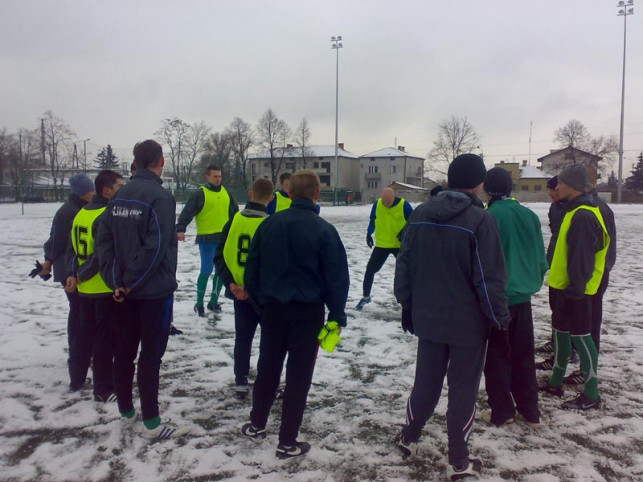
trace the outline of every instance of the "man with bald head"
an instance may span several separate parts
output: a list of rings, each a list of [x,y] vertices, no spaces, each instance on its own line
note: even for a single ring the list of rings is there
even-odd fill
[[[372,300],[370,296],[375,274],[381,269],[390,254],[396,257],[401,243],[401,235],[407,220],[413,211],[409,202],[402,198],[396,196],[393,189],[388,187],[383,189],[380,199],[374,202],[370,216],[370,220],[367,230],[366,242],[369,248],[373,248],[366,270],[363,282],[363,296],[355,308],[359,311]],[[372,239],[375,234],[375,241]]]

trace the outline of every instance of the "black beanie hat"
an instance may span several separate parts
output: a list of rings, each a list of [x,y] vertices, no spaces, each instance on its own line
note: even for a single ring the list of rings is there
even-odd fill
[[[556,189],[558,182],[558,176],[554,176],[547,181],[547,188],[550,189]]]
[[[455,189],[470,189],[474,188],[483,182],[486,171],[483,159],[479,155],[470,154],[461,154],[454,159],[449,166],[448,171],[448,183],[450,188]]]
[[[558,176],[558,182],[563,183],[572,188],[583,193],[592,188],[586,167],[581,164],[575,164],[564,168]]]
[[[492,197],[498,197],[510,195],[513,185],[512,179],[510,173],[501,167],[494,167],[486,173],[484,184],[484,189],[487,194]]]

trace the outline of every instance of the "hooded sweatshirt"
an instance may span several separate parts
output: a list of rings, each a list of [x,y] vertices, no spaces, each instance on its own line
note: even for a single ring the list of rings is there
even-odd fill
[[[396,298],[404,308],[411,308],[415,334],[420,338],[440,343],[458,346],[474,346],[484,343],[491,328],[506,329],[510,321],[506,297],[507,273],[497,223],[493,216],[486,211],[477,197],[461,191],[443,191],[416,208],[409,220],[405,237],[397,257],[394,288]]]

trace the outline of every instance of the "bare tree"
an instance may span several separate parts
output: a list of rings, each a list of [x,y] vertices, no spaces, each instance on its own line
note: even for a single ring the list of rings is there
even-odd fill
[[[292,132],[286,122],[278,118],[272,109],[269,108],[260,119],[257,126],[257,131],[258,139],[263,147],[268,151],[270,161],[271,178],[272,182],[276,184],[278,174],[280,170],[286,151],[287,142]]]
[[[8,133],[6,128],[2,128],[0,131],[0,183],[4,182],[4,177],[5,171],[10,170],[10,166],[11,164],[10,160],[12,151],[15,145],[15,137],[11,134]]]
[[[586,128],[583,123],[575,119],[572,119],[564,126],[557,129],[554,134],[554,141],[564,148],[569,147],[579,149],[589,141],[590,136]]]
[[[575,119],[571,119],[565,126],[559,128],[555,131],[553,140],[559,144],[561,148],[571,147],[571,155],[568,164],[573,164],[577,163],[575,148],[589,153],[595,156],[603,158],[603,162],[599,163],[592,158],[592,167],[603,172],[607,172],[615,160],[614,156],[618,151],[618,142],[616,136],[607,136],[592,137],[583,123]]]
[[[182,167],[182,174],[186,182],[189,182],[193,180],[193,170],[196,162],[203,154],[206,150],[208,136],[211,130],[204,121],[199,121],[189,127],[185,152],[186,153],[185,160]]]
[[[167,146],[170,160],[172,176],[177,190],[184,189],[187,183],[187,179],[182,175],[184,170],[182,165],[187,153],[188,138],[190,134],[190,125],[177,117],[161,120],[161,128],[157,130],[154,134],[161,143]]]
[[[18,155],[15,162],[11,165],[11,175],[13,184],[21,186],[22,197],[27,183],[27,170],[33,167],[40,165],[41,161],[40,156],[40,144],[39,133],[37,129],[32,129],[20,128],[17,133],[18,149]]]
[[[451,161],[460,154],[469,153],[481,152],[480,142],[480,138],[475,129],[466,117],[459,117],[453,116],[439,124],[438,139],[433,142],[433,147],[428,154],[428,165],[427,172],[434,172],[446,176]]]
[[[309,146],[309,141],[312,134],[310,129],[306,118],[303,118],[301,122],[297,128],[295,135],[296,136],[295,141],[299,149],[302,160],[302,168],[305,169],[307,168],[307,158],[313,156]]]
[[[61,170],[69,158],[73,143],[72,140],[76,135],[67,123],[62,119],[54,115],[52,111],[48,111],[43,114],[45,133],[45,145],[47,161],[53,181],[54,195],[57,199],[62,199],[62,190],[58,190],[57,180],[60,179],[61,188],[64,181],[64,174]]]
[[[230,161],[232,149],[231,140],[227,132],[222,132],[224,133],[216,132],[209,136],[205,144],[204,154],[201,159],[201,164],[204,168],[208,165],[213,164],[218,166],[221,168],[224,179],[232,178],[233,168]]]
[[[229,140],[232,156],[234,160],[234,184],[239,186],[243,185],[244,189],[248,187],[248,181],[247,170],[249,150],[256,140],[251,125],[244,121],[237,116],[231,123],[225,132]]]

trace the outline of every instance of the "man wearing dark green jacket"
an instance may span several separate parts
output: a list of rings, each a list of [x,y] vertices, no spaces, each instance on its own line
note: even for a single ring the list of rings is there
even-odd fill
[[[512,180],[509,172],[501,168],[493,168],[487,172],[484,188],[489,197],[488,211],[495,217],[499,227],[501,241],[509,277],[506,290],[511,321],[509,327],[510,355],[506,355],[494,336],[489,341],[484,372],[489,405],[492,409],[481,412],[481,418],[488,423],[495,425],[512,424],[516,415],[533,427],[539,427],[540,417],[534,355],[534,339],[531,297],[542,288],[544,276],[548,268],[540,222],[538,215],[511,198]]]

